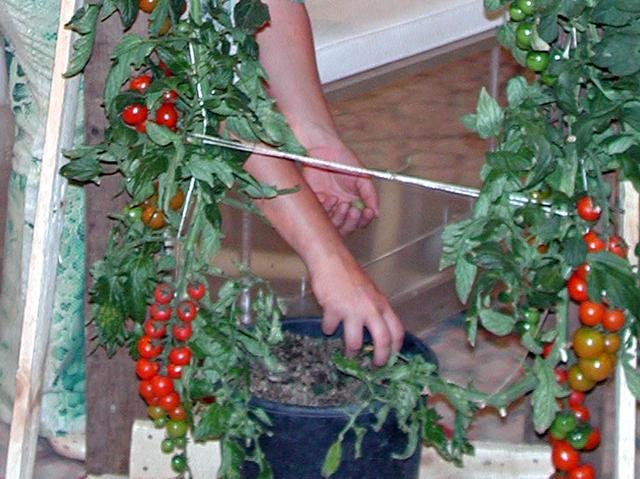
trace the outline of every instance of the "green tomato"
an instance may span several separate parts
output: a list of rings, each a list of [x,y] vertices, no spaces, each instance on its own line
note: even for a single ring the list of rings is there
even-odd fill
[[[526,22],[528,23],[522,23],[517,27],[515,35],[516,35],[516,43],[518,47],[522,49],[527,50],[531,48],[531,44],[533,33],[533,24]]]
[[[527,16],[522,9],[515,4],[511,4],[510,8],[509,9],[509,15],[511,20],[515,22],[518,22],[524,20]]]
[[[548,65],[549,61],[549,55],[547,52],[539,51],[532,51],[527,54],[526,61],[527,67],[531,70],[537,73],[544,71]]]
[[[186,435],[188,427],[186,422],[184,421],[169,420],[166,424],[166,429],[168,437],[172,439],[183,437]]]
[[[531,332],[532,335],[535,331],[535,326],[530,323],[526,321],[517,321],[515,324],[515,329],[517,334],[521,337],[527,332]]]
[[[535,0],[518,0],[514,3],[527,15],[531,15],[536,12],[535,11]]]
[[[523,314],[526,321],[533,326],[537,326],[539,322],[540,318],[540,311],[536,309],[531,308],[526,310],[525,310]]]
[[[165,438],[161,443],[161,451],[164,453],[171,453],[174,451],[175,447],[175,442],[173,439],[169,438]]]
[[[557,414],[552,423],[550,429],[550,434],[556,439],[562,440],[566,438],[568,434],[576,428],[577,424],[577,420],[575,416],[572,412],[562,412]]]
[[[186,437],[182,436],[184,437],[179,437],[174,439],[175,448],[184,449],[186,445]]]
[[[174,472],[179,473],[180,473],[184,472],[187,468],[187,464],[186,457],[182,454],[178,454],[173,456],[171,462],[171,466]]]
[[[567,434],[566,439],[569,444],[576,450],[582,450],[585,446],[587,442],[592,430],[591,426],[587,423],[582,422],[577,425],[574,429]]]
[[[157,406],[149,405],[147,408],[147,412],[149,417],[154,420],[165,417],[166,416],[166,412],[161,406]]]
[[[124,207],[123,212],[124,216],[132,222],[140,221],[142,216],[142,208],[140,207]]]
[[[162,428],[166,426],[168,421],[166,416],[162,416],[164,417],[159,417],[153,420],[153,423],[156,428]]]

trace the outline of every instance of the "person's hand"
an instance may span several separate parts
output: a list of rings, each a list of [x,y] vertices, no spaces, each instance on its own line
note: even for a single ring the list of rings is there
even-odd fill
[[[345,355],[354,355],[361,349],[363,341],[363,328],[366,327],[372,338],[374,349],[374,365],[379,366],[385,365],[391,354],[401,351],[404,334],[403,325],[393,311],[384,295],[379,291],[351,256],[345,257],[336,254],[311,269],[311,280],[314,293],[324,312],[322,323],[322,330],[326,335],[334,333],[339,324],[343,323]]]
[[[333,223],[342,235],[346,235],[358,228],[365,228],[378,214],[378,200],[376,192],[371,180],[365,177],[338,173],[311,167],[303,167],[302,174],[314,193],[329,215]],[[355,166],[362,166],[353,152],[345,146],[341,144],[337,146],[321,147],[312,148],[307,151],[310,156],[335,162]]]

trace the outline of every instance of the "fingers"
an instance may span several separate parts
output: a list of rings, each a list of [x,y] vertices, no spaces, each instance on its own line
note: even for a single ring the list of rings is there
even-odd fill
[[[323,316],[321,327],[322,332],[327,335],[331,335],[335,332],[337,328],[340,323],[340,316],[334,312],[325,309]]]
[[[386,323],[381,316],[378,318],[367,321],[367,327],[372,337],[374,348],[374,357],[373,364],[376,366],[383,366],[389,358],[391,353],[391,334]]]
[[[357,181],[356,186],[358,190],[359,195],[367,208],[373,210],[374,217],[378,215],[379,211],[378,197],[374,186],[371,180],[362,178]]]
[[[376,214],[374,210],[370,208],[365,208],[360,217],[358,222],[357,227],[358,228],[362,229],[367,227],[376,216]]]
[[[337,205],[333,210],[331,216],[331,220],[338,230],[340,230],[345,221],[350,208],[349,203],[343,202]]]
[[[405,333],[403,324],[393,311],[389,308],[383,313],[383,317],[390,334],[391,354],[398,353],[402,348]]]
[[[353,320],[343,321],[344,332],[345,354],[348,356],[355,356],[362,347],[363,339],[363,324],[359,321]]]
[[[355,207],[351,206],[348,210],[343,223],[338,228],[341,235],[345,236],[354,231],[358,226],[363,215],[361,210]]]

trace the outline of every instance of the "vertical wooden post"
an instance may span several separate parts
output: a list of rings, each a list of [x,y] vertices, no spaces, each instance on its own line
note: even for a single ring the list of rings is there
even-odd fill
[[[63,27],[72,16],[76,7],[76,0],[61,0],[60,17],[52,75],[52,81],[40,176],[31,252],[28,270],[27,288],[16,382],[16,394],[8,450],[6,479],[25,479],[33,477],[35,455],[39,424],[43,374],[52,313],[62,216],[65,180],[58,175],[58,171],[63,162],[62,149],[72,145],[80,79],[65,81],[62,75],[68,68],[72,43],[72,33]]]
[[[621,365],[618,365],[617,369],[615,389],[616,409],[615,460],[615,479],[625,479],[635,477],[636,443],[636,400],[629,390]],[[629,181],[621,185],[621,204],[624,211],[621,227],[621,234],[632,248],[637,244],[640,238],[640,214],[639,210],[640,196]],[[628,353],[634,358],[630,361],[633,366],[637,366],[636,345],[635,339]],[[629,257],[632,264],[637,264],[638,259],[632,250]]]

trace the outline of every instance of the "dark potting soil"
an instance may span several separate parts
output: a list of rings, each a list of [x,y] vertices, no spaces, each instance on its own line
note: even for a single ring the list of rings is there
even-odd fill
[[[353,403],[362,384],[352,377],[342,373],[335,367],[332,357],[343,349],[342,339],[326,339],[297,335],[285,330],[283,340],[273,351],[274,355],[284,368],[283,372],[271,373],[263,365],[257,364],[251,370],[251,391],[255,397],[287,404],[305,406],[342,406]],[[370,355],[363,355],[361,363],[364,367],[370,367]]]

